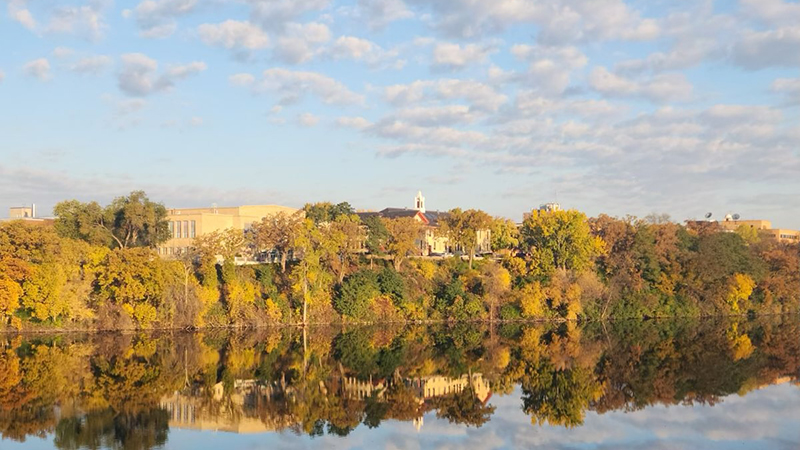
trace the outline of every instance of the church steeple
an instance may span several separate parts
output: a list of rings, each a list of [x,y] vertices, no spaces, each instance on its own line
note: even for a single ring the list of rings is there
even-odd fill
[[[419,190],[418,193],[416,197],[415,198],[415,204],[414,209],[415,209],[423,213],[427,212],[426,211],[425,206],[425,198]]]

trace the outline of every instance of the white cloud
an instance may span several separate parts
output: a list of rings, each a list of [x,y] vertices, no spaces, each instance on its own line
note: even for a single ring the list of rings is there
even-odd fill
[[[285,34],[279,38],[274,49],[274,56],[284,62],[292,64],[299,64],[310,60],[317,52],[320,45],[330,40],[331,34],[327,25],[321,23],[312,22],[303,24],[295,23],[290,23],[286,25]]]
[[[388,119],[380,121],[367,129],[369,133],[379,137],[404,142],[433,144],[438,145],[459,146],[465,144],[475,145],[486,140],[486,136],[481,132],[469,130],[462,130],[450,127],[426,127],[415,125],[399,120]]]
[[[742,39],[733,46],[732,53],[732,59],[733,63],[746,69],[755,70],[771,67],[800,67],[800,25],[761,32],[748,31]]]
[[[70,66],[70,70],[80,73],[87,74],[98,74],[102,72],[114,62],[110,57],[103,55],[95,55],[93,56],[89,56],[82,58]]]
[[[319,123],[320,119],[316,116],[310,113],[306,112],[298,115],[297,120],[298,124],[304,127],[314,127]]]
[[[306,13],[313,11],[319,11],[329,6],[330,0],[244,0],[252,6],[251,15],[253,20],[266,29],[277,30],[281,30],[286,26]]]
[[[643,97],[655,102],[680,102],[689,100],[692,95],[693,87],[683,74],[673,73],[656,75],[648,79],[638,81],[614,74],[609,71],[604,67],[597,67],[589,74],[589,83],[592,89],[608,97]]]
[[[788,78],[781,78],[775,80],[771,85],[771,91],[778,93],[783,94],[788,102],[791,104],[800,104],[800,78],[796,78],[792,79]]]
[[[462,69],[469,65],[474,64],[483,63],[487,61],[489,55],[496,52],[497,48],[493,45],[485,45],[471,44],[461,45],[453,43],[438,43],[433,50],[433,59],[432,63],[434,67],[447,68],[453,70]]]
[[[407,7],[402,0],[358,0],[358,18],[366,22],[371,29],[378,30],[385,28],[390,23],[396,21],[413,17],[414,15]]]
[[[431,25],[445,35],[460,38],[471,38],[500,33],[515,25],[532,23],[540,28],[536,39],[543,44],[560,44],[614,39],[633,40],[647,40],[656,38],[661,30],[655,20],[642,18],[638,12],[629,8],[623,0],[557,0],[546,2],[535,0],[473,0],[466,2],[459,0],[408,0],[422,8],[429,7],[432,11]]]
[[[146,96],[161,91],[168,90],[174,86],[175,81],[183,79],[206,70],[207,66],[202,62],[193,62],[186,65],[170,66],[162,75],[157,75],[158,65],[157,61],[141,53],[133,53],[121,55],[122,67],[117,75],[119,88],[128,95],[139,96]]]
[[[570,84],[571,80],[571,73],[586,66],[589,59],[575,46],[518,45],[511,46],[510,51],[517,59],[531,62],[525,73],[521,74],[506,73],[494,71],[490,72],[490,76],[519,82],[531,88],[548,95],[559,95],[564,93]]]
[[[447,100],[462,99],[470,103],[471,108],[483,111],[495,111],[507,101],[507,97],[490,86],[474,80],[446,79],[434,80],[419,80],[406,85],[401,84],[384,87],[384,98],[390,103],[397,105],[409,105],[419,103],[425,100]]]
[[[49,61],[45,58],[41,58],[34,60],[30,61],[24,65],[23,69],[26,75],[36,78],[40,80],[45,81],[49,80],[52,76],[50,71],[51,67]]]
[[[339,117],[336,122],[339,126],[357,129],[358,130],[362,130],[367,128],[372,125],[370,121],[362,117]]]
[[[27,8],[27,0],[9,0],[7,7],[8,16],[13,20],[17,22],[30,31],[36,31],[37,23],[32,14]]]
[[[395,50],[386,50],[375,43],[366,39],[350,36],[339,36],[326,51],[327,55],[336,60],[345,59],[351,59],[357,61],[362,61],[372,68],[387,67],[402,68],[406,61],[398,59],[398,52]]]
[[[204,24],[199,26],[197,30],[200,37],[203,42],[208,45],[215,45],[224,47],[228,49],[241,48],[252,50],[264,49],[269,46],[269,38],[267,34],[258,27],[248,22],[237,21],[233,20],[228,20],[218,24]]]
[[[461,124],[469,124],[474,122],[483,115],[465,105],[445,105],[441,106],[403,108],[396,111],[390,116],[405,123],[421,126],[449,126]]]
[[[164,38],[170,36],[177,28],[176,18],[189,14],[195,10],[199,4],[198,0],[144,0],[137,5],[132,12],[123,13],[124,17],[132,14],[141,30],[140,36],[150,38]]]
[[[189,124],[194,127],[198,127],[203,125],[204,121],[202,117],[193,117],[189,120]]]
[[[315,72],[301,71],[294,71],[282,68],[272,68],[264,71],[261,80],[256,81],[254,77],[243,74],[234,75],[230,80],[235,85],[251,87],[256,93],[273,93],[279,96],[279,104],[284,105],[294,103],[307,94],[313,95],[325,104],[344,105],[364,103],[364,97],[349,90],[346,86],[332,78]]]
[[[781,26],[785,25],[790,26],[800,24],[800,3],[794,2],[787,2],[783,0],[740,0],[740,4],[745,14],[749,17],[755,17],[769,25],[776,26]]]
[[[80,6],[63,6],[55,8],[45,31],[56,33],[62,33],[79,35],[92,40],[97,40],[103,37],[105,31],[108,27],[103,18],[104,2],[92,2],[88,5]]]

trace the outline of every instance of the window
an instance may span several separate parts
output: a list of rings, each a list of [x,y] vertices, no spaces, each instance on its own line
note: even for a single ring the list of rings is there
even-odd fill
[[[195,238],[196,236],[196,221],[194,220],[191,221],[190,236],[191,238]]]
[[[181,221],[176,221],[175,223],[176,225],[176,229],[175,238],[181,238],[182,236]]]
[[[174,237],[174,222],[170,221],[169,223],[168,221],[168,226],[170,237]]]
[[[183,238],[188,238],[189,236],[189,228],[188,221],[183,221]]]

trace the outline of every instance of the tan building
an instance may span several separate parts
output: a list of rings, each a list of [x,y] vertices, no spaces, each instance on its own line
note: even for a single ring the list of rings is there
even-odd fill
[[[426,256],[447,254],[460,250],[451,245],[448,238],[439,232],[439,221],[448,216],[448,212],[428,211],[425,206],[425,199],[419,191],[414,200],[414,208],[386,208],[378,212],[358,212],[359,217],[363,219],[369,216],[376,216],[392,219],[406,217],[412,217],[423,226],[423,233],[417,241],[417,245],[422,255]],[[492,253],[491,242],[491,230],[478,230],[476,252],[480,254]]]
[[[275,205],[246,205],[248,206],[224,207],[194,208],[168,209],[168,216],[169,228],[172,238],[161,245],[158,249],[159,254],[167,257],[181,254],[192,246],[193,239],[202,235],[231,228],[244,231],[250,228],[254,222],[259,222],[266,216],[282,212],[289,214],[296,212],[297,208]]]
[[[728,219],[719,222],[720,227],[724,230],[729,231],[735,231],[741,226],[757,229],[755,230],[768,230],[772,228],[772,225],[770,221],[762,220],[739,220]]]
[[[773,228],[771,222],[766,220],[738,220],[728,215],[723,221],[718,222],[719,226],[725,231],[732,232],[736,231],[739,227],[744,226],[758,230],[760,234],[764,234],[776,239],[781,242],[790,243],[800,243],[800,231],[787,229]]]
[[[764,232],[770,235],[774,238],[782,242],[791,243],[800,243],[800,231],[787,229],[769,229]]]
[[[9,210],[9,218],[13,220],[22,219],[29,219],[37,217],[36,216],[35,204],[30,206],[10,207]]]

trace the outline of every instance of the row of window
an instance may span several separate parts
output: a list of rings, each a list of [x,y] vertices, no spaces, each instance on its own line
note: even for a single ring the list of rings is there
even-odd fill
[[[181,238],[196,238],[196,220],[189,221],[183,220],[185,221],[170,221],[168,224],[171,237],[176,239]]]
[[[189,247],[160,247],[157,249],[159,255],[168,256],[178,256],[189,252]]]
[[[781,234],[780,237],[780,238],[785,239],[800,240],[800,235]]]

